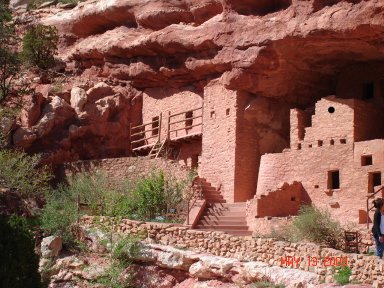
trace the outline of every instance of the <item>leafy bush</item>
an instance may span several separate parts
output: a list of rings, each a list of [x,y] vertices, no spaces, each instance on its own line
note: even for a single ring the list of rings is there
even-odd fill
[[[349,283],[350,283],[349,279],[352,274],[352,271],[350,267],[346,266],[342,267],[337,267],[336,269],[336,273],[334,274],[334,278],[337,284],[341,285],[345,285]]]
[[[50,190],[49,181],[51,180],[52,176],[48,168],[39,164],[39,157],[35,155],[34,156],[30,156],[23,152],[15,150],[0,150],[0,184],[10,188],[16,189],[19,194],[23,197],[28,197],[42,195]]]
[[[38,271],[38,257],[34,252],[34,241],[32,233],[29,230],[25,219],[17,216],[5,217],[7,216],[0,216],[0,287],[24,288],[25,287],[36,288],[41,287],[40,278]]]
[[[97,210],[98,206],[97,205],[100,201],[105,193],[104,188],[104,177],[99,174],[93,176],[86,174],[79,174],[78,176],[74,177],[69,185],[61,185],[58,189],[47,195],[46,204],[42,212],[41,219],[41,227],[46,233],[61,236],[66,244],[71,245],[75,244],[75,235],[73,234],[74,224],[77,220],[79,216],[77,205],[78,198],[83,203],[89,203],[91,210]],[[85,213],[83,210],[81,214]]]
[[[141,248],[140,239],[136,237],[127,236],[118,242],[112,252],[112,263],[110,268],[105,272],[103,276],[97,279],[97,283],[102,284],[108,287],[115,288],[120,288],[137,287],[133,285],[134,275],[125,275],[125,277],[121,277],[123,272],[131,263],[130,259],[139,252]]]
[[[31,27],[23,37],[23,50],[22,55],[26,62],[34,66],[36,66],[42,69],[46,69],[50,68],[54,65],[55,61],[54,56],[57,52],[58,36],[56,27],[50,26],[46,26],[40,24]]]
[[[302,206],[300,209],[299,214],[294,220],[291,227],[289,229],[289,234],[292,241],[307,240],[316,243],[320,244],[324,244],[333,248],[337,249],[341,247],[343,236],[343,231],[340,223],[332,219],[330,214],[326,211],[321,210],[313,206]]]

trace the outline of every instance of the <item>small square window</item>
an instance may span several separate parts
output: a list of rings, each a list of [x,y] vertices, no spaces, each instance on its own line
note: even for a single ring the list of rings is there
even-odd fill
[[[301,143],[298,143],[297,146],[297,150],[301,150],[302,148],[302,147]]]
[[[340,139],[340,143],[342,144],[346,144],[346,139]]]
[[[291,201],[296,201],[296,198],[295,197],[291,197]]]
[[[318,140],[318,147],[324,146],[323,145],[323,141],[322,140]]]
[[[312,144],[309,144],[308,147],[311,148],[312,148]]]
[[[333,139],[330,140],[330,145],[334,145],[334,143],[335,143]]]
[[[228,107],[226,110],[226,116],[229,116],[230,114],[230,109]]]
[[[212,118],[216,118],[215,115],[215,111],[211,111],[210,114],[211,119]]]
[[[372,155],[364,155],[362,156],[361,157],[361,166],[368,166],[373,164],[373,162]]]

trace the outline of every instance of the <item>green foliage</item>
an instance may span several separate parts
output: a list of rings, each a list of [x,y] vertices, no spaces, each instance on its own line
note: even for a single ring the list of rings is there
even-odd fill
[[[29,230],[25,219],[17,216],[5,217],[7,216],[0,216],[0,287],[24,288],[25,287],[36,288],[41,287],[40,278],[38,271],[38,257],[34,252],[34,241],[32,233]]]
[[[189,199],[183,195],[183,191],[190,185],[192,181],[190,177],[181,181],[171,176],[165,178],[163,171],[154,171],[147,177],[139,179],[134,183],[125,184],[120,186],[117,191],[106,196],[106,201],[107,205],[106,210],[107,215],[112,216],[121,216],[144,221],[156,221],[156,217],[162,217],[163,221],[168,221],[167,216],[171,208],[181,212]]]
[[[6,187],[16,189],[19,194],[25,198],[44,194],[50,190],[49,182],[52,176],[47,167],[39,165],[39,157],[35,155],[31,156],[23,152],[15,150],[0,150],[0,183]]]
[[[138,237],[127,236],[118,242],[114,248],[111,255],[112,257],[112,264],[110,268],[106,271],[104,275],[97,280],[97,283],[102,284],[108,287],[117,288],[130,288],[136,287],[133,285],[134,275],[125,275],[125,277],[121,277],[123,272],[131,263],[130,259],[139,253],[141,248],[141,244]]]
[[[342,267],[337,267],[336,269],[336,273],[334,274],[334,278],[337,284],[340,285],[345,285],[350,283],[349,279],[352,274],[352,271],[350,267],[346,266]]]
[[[330,214],[326,211],[321,210],[313,206],[302,206],[299,212],[299,214],[294,220],[291,227],[287,230],[287,234],[290,236],[292,241],[307,240],[316,243],[320,244],[324,244],[333,248],[339,249],[342,245],[343,233],[340,223],[332,219]]]
[[[66,244],[71,246],[75,245],[74,224],[80,216],[78,212],[77,205],[78,198],[83,203],[89,203],[91,210],[98,210],[98,204],[105,193],[105,179],[100,173],[93,176],[86,174],[79,174],[78,176],[74,177],[69,185],[61,185],[58,189],[47,195],[47,202],[42,212],[41,219],[41,225],[43,230],[47,233],[61,236]],[[80,211],[80,214],[84,214],[86,211]]]
[[[131,265],[130,259],[131,259],[140,253],[141,247],[140,239],[138,237],[128,236],[118,242],[114,248],[112,252],[112,258],[118,262],[120,266],[122,266],[127,267],[130,263]]]
[[[0,105],[4,102],[10,94],[14,78],[20,70],[20,62],[19,58],[18,53],[15,49],[17,46],[17,39],[14,25],[11,20],[12,20],[12,16],[11,12],[6,4],[2,3],[0,5]]]
[[[25,60],[30,64],[38,67],[42,69],[49,69],[54,65],[55,61],[54,56],[57,52],[58,36],[56,27],[50,26],[46,26],[39,24],[38,25],[31,27],[23,37],[23,50],[22,55]]]

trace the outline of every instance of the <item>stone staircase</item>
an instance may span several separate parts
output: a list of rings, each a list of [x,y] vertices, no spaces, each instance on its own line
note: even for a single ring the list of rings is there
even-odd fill
[[[224,203],[226,202],[222,195],[221,194],[219,190],[214,187],[204,178],[199,178],[199,183],[201,186],[202,193],[205,200],[207,200],[208,203]]]
[[[223,231],[231,235],[248,236],[252,235],[252,233],[249,229],[247,225],[246,218],[246,202],[241,202],[239,203],[210,203],[208,207],[204,212],[196,228],[200,230],[210,230]]]
[[[199,222],[195,229],[202,230],[223,231],[231,235],[248,236],[252,235],[252,233],[247,226],[246,217],[246,202],[232,203],[227,203],[218,189],[214,188],[205,178],[199,178],[199,183],[201,186],[202,193],[204,198],[207,202],[207,207],[199,221]]]

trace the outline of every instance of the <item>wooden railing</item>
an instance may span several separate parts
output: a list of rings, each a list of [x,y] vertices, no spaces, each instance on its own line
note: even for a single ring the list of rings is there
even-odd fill
[[[171,140],[177,138],[191,135],[192,134],[197,134],[202,133],[203,115],[203,106],[189,110],[173,114],[169,112],[168,117],[168,130],[167,128],[168,133],[167,137]],[[197,126],[200,129],[196,129]]]
[[[131,148],[132,152],[138,150],[148,145],[148,148],[151,148],[151,145],[155,145],[161,143],[165,140],[177,140],[186,137],[201,135],[203,123],[203,108],[201,105],[200,107],[173,114],[168,111],[167,131],[166,129],[165,138],[162,134],[162,124],[163,118],[161,112],[157,118],[157,119],[134,127],[130,126]]]
[[[367,214],[367,229],[369,229],[369,212],[373,210],[374,208],[373,204],[372,206],[369,205],[369,201],[372,199],[374,199],[375,195],[379,193],[380,192],[384,191],[384,186],[381,187],[381,188],[376,191],[372,192],[374,193],[369,193],[367,196],[366,204]]]
[[[148,143],[148,140],[153,139],[153,144],[160,141],[161,137],[161,135],[162,113],[160,113],[157,119],[153,121],[149,122],[133,127],[131,125],[130,129],[131,145],[131,150],[134,151],[146,145],[152,143]],[[156,131],[156,133],[152,132]]]

